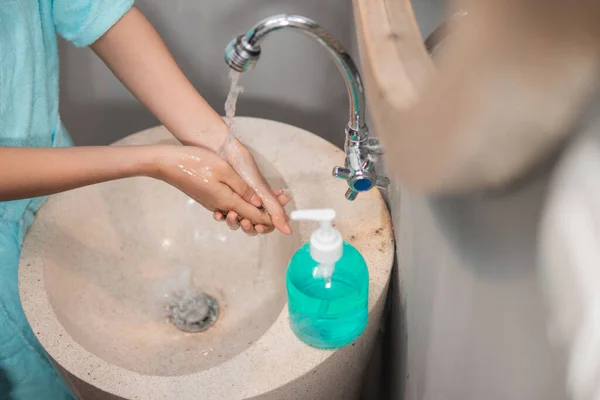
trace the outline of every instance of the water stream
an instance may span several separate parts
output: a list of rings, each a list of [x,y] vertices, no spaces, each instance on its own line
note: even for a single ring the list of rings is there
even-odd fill
[[[229,73],[230,89],[225,102],[225,121],[229,128],[229,135],[219,153],[220,156],[228,161],[241,178],[252,188],[261,199],[265,209],[268,209],[269,202],[273,201],[277,201],[266,195],[265,190],[269,190],[267,185],[262,184],[262,178],[256,169],[256,166],[244,157],[239,154],[240,147],[231,145],[236,138],[237,129],[235,121],[236,104],[239,96],[243,91],[243,87],[239,85],[241,73],[231,69]],[[271,218],[277,218],[272,215]]]
[[[226,123],[234,130],[234,119],[236,108],[237,101],[239,94],[243,92],[243,87],[239,85],[239,81],[242,73],[232,70],[231,68],[229,75],[230,84],[230,88],[225,104]]]
[[[219,154],[222,158],[227,158],[227,152],[230,146],[231,141],[236,138],[235,115],[237,101],[239,94],[243,92],[243,87],[238,84],[241,76],[241,73],[231,69],[229,73],[230,89],[225,102],[225,121],[229,128],[229,135],[222,148]]]

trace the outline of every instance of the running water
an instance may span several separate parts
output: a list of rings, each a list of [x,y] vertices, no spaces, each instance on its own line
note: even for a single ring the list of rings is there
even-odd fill
[[[232,69],[229,74],[230,86],[230,90],[227,97],[225,104],[226,122],[230,127],[234,126],[234,118],[236,109],[236,105],[239,94],[243,92],[243,87],[238,84],[241,76],[240,72],[235,71]]]
[[[237,101],[239,94],[243,92],[243,87],[238,84],[242,73],[232,70],[229,71],[230,89],[225,104],[225,121],[229,128],[229,135],[218,154],[219,156],[228,161],[233,168],[239,175],[256,193],[262,199],[262,207],[267,209],[270,201],[272,201],[270,197],[265,195],[264,190],[270,188],[262,183],[263,178],[257,170],[255,165],[246,164],[247,160],[243,157],[239,155],[239,147],[230,145],[236,138],[235,114]]]
[[[235,133],[235,114],[237,101],[239,94],[243,92],[243,87],[238,84],[241,76],[241,73],[231,69],[229,73],[230,89],[225,104],[225,121],[229,128],[229,135],[220,152],[220,156],[226,158],[226,153],[230,143],[236,136]]]
[[[225,121],[229,128],[229,134],[223,145],[219,155],[228,161],[234,169],[257,193],[262,199],[263,197],[258,189],[256,177],[251,176],[252,168],[243,163],[243,158],[237,153],[239,150],[236,146],[232,146],[232,141],[236,139],[235,113],[237,101],[239,94],[243,92],[243,87],[238,84],[242,73],[230,69],[229,75],[230,83],[230,89],[225,104]]]

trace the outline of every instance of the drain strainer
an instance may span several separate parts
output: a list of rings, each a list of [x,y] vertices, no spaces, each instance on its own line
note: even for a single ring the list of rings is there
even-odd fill
[[[190,293],[183,295],[178,295],[174,296],[174,301],[168,307],[169,320],[174,326],[182,331],[190,333],[194,333],[206,331],[209,328],[217,321],[219,314],[219,309],[218,304],[214,298],[204,293]]]

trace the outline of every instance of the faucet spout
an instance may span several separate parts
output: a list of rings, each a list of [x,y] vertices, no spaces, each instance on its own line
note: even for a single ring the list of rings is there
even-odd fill
[[[355,130],[357,135],[362,136],[362,132],[366,127],[364,114],[365,106],[365,96],[361,78],[356,65],[338,40],[333,37],[330,33],[314,21],[303,16],[291,15],[279,15],[265,19],[257,24],[246,33],[233,40],[226,49],[225,60],[230,67],[239,72],[243,72],[252,68],[259,59],[261,51],[260,44],[271,33],[279,30],[288,28],[296,30],[308,36],[325,47],[344,79],[348,93],[350,113],[348,126]]]
[[[348,125],[345,130],[346,136],[345,150],[346,154],[346,167],[334,167],[333,176],[346,180],[350,186],[345,198],[353,201],[359,192],[367,191],[374,187],[387,187],[389,180],[384,177],[377,177],[374,168],[374,162],[380,152],[378,140],[369,136],[369,132],[365,119],[365,95],[362,80],[356,65],[339,41],[326,30],[314,21],[303,16],[291,15],[278,15],[263,20],[250,29],[247,33],[239,36],[230,42],[225,51],[225,60],[229,67],[239,72],[244,72],[254,67],[261,54],[261,43],[270,33],[283,29],[289,28],[303,33],[322,45],[326,49],[342,75],[348,92],[350,113]]]

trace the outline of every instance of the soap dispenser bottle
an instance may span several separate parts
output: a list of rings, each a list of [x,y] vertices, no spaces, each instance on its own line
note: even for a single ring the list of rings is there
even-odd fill
[[[317,221],[321,226],[311,234],[311,240],[296,251],[289,264],[286,276],[290,325],[297,337],[310,346],[322,349],[333,349],[342,347],[351,343],[361,335],[367,325],[369,274],[365,260],[356,248],[342,239],[341,233],[334,228],[332,223],[336,215],[333,209],[294,210],[291,214],[291,220]]]

